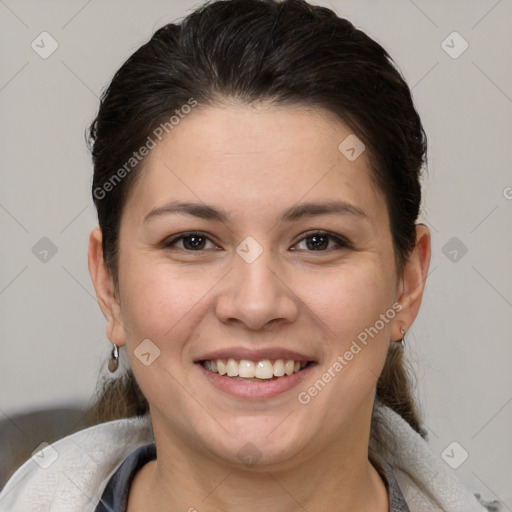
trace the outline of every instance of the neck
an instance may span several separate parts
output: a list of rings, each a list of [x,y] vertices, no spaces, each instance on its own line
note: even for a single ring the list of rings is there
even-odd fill
[[[212,512],[220,510],[243,510],[247,512],[289,512],[301,510],[314,510],[388,512],[389,508],[386,486],[368,458],[368,444],[370,420],[368,416],[366,435],[361,436],[361,424],[354,425],[349,431],[339,436],[339,441],[321,450],[311,450],[315,455],[294,464],[256,466],[240,468],[189,452],[181,442],[164,442],[165,436],[160,437],[155,428],[155,440],[158,452],[158,459],[147,464],[137,473],[131,487],[127,512],[184,510],[190,512]]]

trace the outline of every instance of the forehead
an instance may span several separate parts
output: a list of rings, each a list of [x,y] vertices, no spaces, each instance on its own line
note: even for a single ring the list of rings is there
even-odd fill
[[[244,105],[225,105],[216,107],[198,107],[178,123],[148,155],[131,195],[137,198],[133,205],[141,216],[150,208],[177,199],[199,202],[249,211],[254,215],[303,201],[333,201],[341,199],[366,210],[370,217],[381,215],[384,202],[372,179],[369,157],[364,150],[357,158],[348,158],[344,141],[357,142],[350,128],[329,112],[317,109],[269,105],[250,106]],[[358,153],[362,146],[353,146]]]

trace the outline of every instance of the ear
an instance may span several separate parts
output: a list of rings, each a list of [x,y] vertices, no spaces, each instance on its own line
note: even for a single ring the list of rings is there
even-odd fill
[[[125,333],[121,313],[120,303],[115,288],[112,275],[109,269],[106,267],[103,255],[102,240],[102,230],[98,227],[91,232],[89,240],[88,262],[89,272],[93,283],[100,308],[107,321],[107,326],[106,328],[107,336],[112,343],[121,346],[125,344]]]
[[[393,340],[399,340],[402,338],[400,327],[406,332],[414,321],[418,313],[421,303],[429,267],[431,255],[431,237],[430,232],[427,226],[423,224],[416,224],[416,244],[404,267],[400,281],[399,287],[400,293],[398,301],[402,306],[402,308],[397,316],[393,328]]]

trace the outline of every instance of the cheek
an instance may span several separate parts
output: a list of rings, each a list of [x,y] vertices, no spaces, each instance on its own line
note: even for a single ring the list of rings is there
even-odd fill
[[[341,268],[320,280],[316,280],[311,277],[305,277],[302,286],[306,289],[311,290],[304,299],[305,303],[310,305],[314,312],[331,331],[330,339],[334,339],[334,333],[343,345],[350,341],[366,328],[371,326],[390,308],[393,295],[392,284],[386,274],[382,272],[379,266],[368,264],[345,269]]]
[[[127,260],[122,278],[123,286],[121,292],[123,300],[122,305],[123,320],[127,331],[127,344],[133,349],[142,339],[149,338],[163,351],[176,349],[176,344],[168,341],[181,339],[180,335],[201,306],[206,290],[212,288],[214,283],[210,283],[204,275],[194,277],[189,274],[184,277],[180,270],[167,265],[155,262],[149,263],[142,258],[138,259],[134,258],[131,262]]]
[[[299,389],[297,400],[307,416],[320,418],[326,438],[331,436],[335,439],[342,424],[347,423],[356,415],[357,409],[371,397],[384,364],[389,344],[389,335],[390,324],[385,324],[375,335],[373,330],[371,336],[364,330],[374,326],[392,305],[393,289],[393,275],[386,271],[376,256],[368,255],[352,265],[338,268],[329,275],[317,280],[318,286],[311,286],[315,279],[308,276],[310,294],[305,300],[314,310],[315,321],[322,330],[322,339],[324,358],[315,378]],[[305,276],[302,284],[307,285]]]
[[[210,283],[204,277],[185,277],[179,271],[163,264],[146,262],[142,258],[125,261],[121,293],[123,322],[126,329],[126,345],[135,377],[144,394],[155,408],[163,410],[169,407],[184,408],[188,395],[181,392],[190,360],[187,356],[187,343],[198,324],[198,315],[203,315],[206,302],[205,292],[214,286],[214,282]],[[150,352],[150,364],[146,365],[141,355]],[[142,345],[143,340],[151,340],[151,344]]]
[[[315,311],[324,325],[324,344],[327,357],[321,372],[327,373],[325,380],[331,382],[320,400],[325,406],[337,404],[341,407],[350,404],[355,405],[361,398],[371,392],[382,370],[390,340],[391,321],[396,311],[392,310],[393,284],[388,273],[382,272],[379,265],[368,264],[349,271],[340,270],[317,289],[317,293],[310,296],[310,303],[315,305]]]

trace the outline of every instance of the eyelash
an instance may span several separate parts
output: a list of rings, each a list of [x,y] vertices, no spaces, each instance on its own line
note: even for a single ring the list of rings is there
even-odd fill
[[[349,241],[342,237],[323,231],[315,230],[305,233],[304,235],[295,245],[313,236],[324,236],[334,241],[338,245],[337,249],[352,249],[352,246]],[[194,236],[199,236],[213,243],[214,243],[205,233],[199,232],[187,232],[175,236],[163,242],[163,247],[167,249],[172,249],[178,241]],[[306,250],[306,252],[315,253],[330,252],[333,248],[315,251],[313,250]],[[199,252],[203,252],[207,249],[195,250],[197,251],[179,248],[181,250],[188,253]]]

